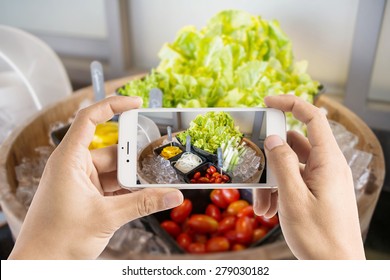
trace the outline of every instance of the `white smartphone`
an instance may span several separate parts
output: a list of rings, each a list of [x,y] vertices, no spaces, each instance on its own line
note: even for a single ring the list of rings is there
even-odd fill
[[[284,141],[286,137],[286,120],[283,112],[272,108],[164,108],[160,109],[137,109],[122,113],[119,118],[118,161],[118,183],[125,188],[162,187],[176,187],[182,189],[217,188],[272,188],[276,186],[276,179],[267,165],[264,149],[264,140],[269,135],[279,135]]]

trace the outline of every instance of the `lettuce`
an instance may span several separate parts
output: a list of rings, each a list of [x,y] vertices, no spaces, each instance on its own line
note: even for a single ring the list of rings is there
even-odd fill
[[[239,130],[239,128],[234,125],[234,121],[230,114],[221,111],[219,112],[208,112],[203,115],[197,115],[195,119],[190,122],[190,127],[185,131],[177,135],[181,143],[185,145],[187,135],[191,135],[191,144],[196,147],[213,154],[216,154],[218,148],[222,146],[223,143],[228,143],[232,139],[237,139],[237,145],[243,136],[243,135]]]
[[[151,88],[157,87],[163,91],[163,107],[245,107],[264,106],[263,98],[268,95],[291,94],[297,95],[310,102],[318,91],[319,83],[311,79],[307,72],[307,61],[294,62],[291,42],[276,20],[269,21],[242,11],[228,10],[219,13],[209,20],[208,24],[200,30],[191,26],[185,27],[179,31],[174,42],[164,44],[159,53],[160,63],[153,71],[142,80],[132,81],[119,90],[120,94],[132,96],[137,95],[144,99],[144,106],[148,105],[148,94]],[[295,126],[295,121],[288,117],[289,122]]]

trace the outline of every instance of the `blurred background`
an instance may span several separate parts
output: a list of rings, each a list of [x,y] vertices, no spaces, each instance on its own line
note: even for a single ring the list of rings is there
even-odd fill
[[[0,0],[0,24],[16,27],[31,33],[49,45],[59,56],[66,70],[74,90],[91,85],[90,64],[94,59],[102,62],[106,79],[112,79],[149,71],[159,63],[157,53],[163,44],[174,40],[176,32],[185,25],[193,25],[200,29],[216,13],[225,9],[238,9],[260,15],[268,20],[277,19],[292,43],[296,60],[307,60],[309,64],[308,73],[325,86],[326,94],[348,107],[363,119],[373,130],[381,142],[387,164],[386,170],[389,175],[390,157],[390,5],[387,0],[334,0],[322,1],[300,0],[291,1],[287,0],[268,1],[264,0],[216,0],[212,1],[202,0],[86,0],[82,1],[70,0],[51,1],[47,0]],[[366,244],[368,258],[390,258],[390,223],[386,216],[390,211],[390,176],[387,177],[373,217]],[[6,258],[12,244],[7,226],[3,226],[0,233],[2,258]],[[8,68],[6,63],[0,61],[0,70]],[[0,95],[0,100],[7,97]],[[0,37],[0,47],[3,42]]]

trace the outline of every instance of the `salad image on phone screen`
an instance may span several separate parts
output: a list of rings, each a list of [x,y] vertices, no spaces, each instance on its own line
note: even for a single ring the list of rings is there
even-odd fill
[[[165,135],[146,146],[138,155],[137,173],[140,184],[203,184],[266,183],[265,160],[263,149],[263,142],[266,136],[266,111],[229,111],[225,110],[204,112],[200,111],[167,113],[163,112],[150,112],[138,114],[146,116],[154,121],[162,131],[168,131]],[[172,118],[176,119],[176,124],[168,127],[166,123]]]

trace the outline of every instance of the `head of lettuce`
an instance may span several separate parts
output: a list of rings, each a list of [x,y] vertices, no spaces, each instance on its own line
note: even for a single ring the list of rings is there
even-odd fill
[[[141,96],[144,101],[144,107],[148,105],[149,91],[153,88],[158,88],[163,91],[163,107],[245,107],[264,106],[263,98],[268,95],[293,94],[301,97],[310,102],[314,101],[312,96],[317,93],[319,84],[306,73],[307,67],[307,61],[294,62],[291,41],[281,29],[279,24],[276,20],[268,21],[243,11],[227,10],[219,13],[210,19],[206,26],[199,30],[192,26],[182,28],[173,42],[164,44],[159,53],[160,63],[151,73],[141,80],[131,81],[119,90],[120,94],[132,96]],[[291,118],[289,122],[293,127],[294,122]]]

